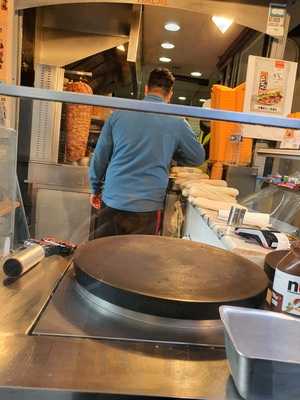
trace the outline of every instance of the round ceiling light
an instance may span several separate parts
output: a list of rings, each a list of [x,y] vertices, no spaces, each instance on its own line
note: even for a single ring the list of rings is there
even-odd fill
[[[174,32],[176,32],[180,30],[180,26],[176,23],[174,22],[170,22],[166,24],[164,25],[166,26],[164,26],[166,30]]]
[[[178,100],[183,101],[187,100],[186,99],[186,97],[184,96],[180,96],[179,95]]]
[[[176,46],[175,45],[169,42],[165,42],[161,44],[161,47],[165,49],[172,49]]]
[[[193,71],[195,72],[191,72],[191,76],[196,77],[201,77],[202,75],[202,73],[197,71]]]
[[[171,62],[171,58],[165,57],[160,57],[159,60],[160,62],[167,63]]]

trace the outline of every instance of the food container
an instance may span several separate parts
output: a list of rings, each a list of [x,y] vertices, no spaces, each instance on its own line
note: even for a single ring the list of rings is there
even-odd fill
[[[269,279],[269,288],[272,289],[273,285],[274,277],[276,268],[279,262],[280,261],[287,255],[289,251],[287,250],[278,250],[270,252],[266,255],[264,265],[264,270],[266,273]]]
[[[233,380],[240,395],[247,400],[292,400],[300,399],[300,342],[299,338],[300,326],[300,320],[283,314],[254,309],[226,306],[220,306],[221,319],[225,328],[225,338],[226,354],[228,359]]]

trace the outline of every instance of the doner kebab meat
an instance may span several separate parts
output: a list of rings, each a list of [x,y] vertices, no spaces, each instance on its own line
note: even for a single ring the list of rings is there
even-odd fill
[[[88,139],[91,121],[92,107],[90,106],[78,104],[66,104],[66,153],[68,161],[77,161],[82,158],[85,157],[86,153]],[[92,90],[88,84],[78,81],[80,82],[70,82],[65,85],[65,90],[80,93],[93,94]]]

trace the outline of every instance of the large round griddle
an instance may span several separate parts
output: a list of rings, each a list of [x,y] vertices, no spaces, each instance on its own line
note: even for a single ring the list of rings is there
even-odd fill
[[[157,236],[135,235],[117,236],[98,239],[87,243],[79,247],[75,254],[74,261],[74,267],[77,281],[91,293],[112,304],[138,312],[165,317],[191,319],[219,319],[219,306],[223,304],[251,306],[256,307],[261,305],[265,298],[268,282],[266,275],[257,265],[232,253],[207,245],[184,240]]]

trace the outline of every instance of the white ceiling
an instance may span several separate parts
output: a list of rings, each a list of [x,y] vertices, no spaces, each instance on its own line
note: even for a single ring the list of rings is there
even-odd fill
[[[164,56],[172,58],[172,63],[168,64],[161,64],[171,69],[178,74],[183,75],[188,75],[193,71],[201,71],[203,78],[209,78],[215,69],[218,59],[243,29],[241,25],[233,24],[225,34],[222,34],[211,20],[211,16],[175,9],[161,7],[145,6],[144,11],[143,51],[144,63],[146,66],[159,64],[159,57]],[[181,25],[181,30],[177,32],[169,32],[164,29],[165,22],[174,21]],[[175,44],[175,48],[171,50],[166,50],[160,47],[163,41],[169,41]]]

